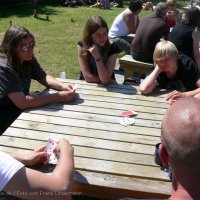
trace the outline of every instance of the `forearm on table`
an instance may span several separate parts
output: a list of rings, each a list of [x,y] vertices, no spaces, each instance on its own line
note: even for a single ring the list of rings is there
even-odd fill
[[[53,77],[49,75],[46,76],[46,77],[38,81],[38,82],[47,87],[57,90],[63,90],[62,84],[63,83],[59,81]]]
[[[100,81],[101,79],[102,84],[107,84],[111,82],[111,78],[114,71],[114,69],[116,62],[117,56],[118,55],[114,54],[110,56],[109,57],[105,65],[102,59],[98,61],[96,61],[97,68],[99,76]]]
[[[196,89],[191,91],[185,92],[185,95],[188,96],[194,96],[200,94],[200,88],[198,88]]]
[[[23,163],[24,165],[24,154],[15,153],[11,152],[7,153],[15,159],[18,160],[18,161]]]
[[[151,93],[154,88],[156,87],[157,83],[157,79],[160,73],[160,71],[159,70],[155,68],[152,73],[143,80],[140,85],[140,92],[143,94],[147,94]]]
[[[74,168],[73,151],[73,147],[70,145],[63,145],[60,151],[60,154],[59,159],[57,165],[52,174],[53,178],[54,176],[56,180],[57,180],[60,185],[60,187],[66,187],[63,189],[67,190],[70,190],[71,186],[73,182],[74,174]]]
[[[106,69],[105,64],[104,66],[103,60],[99,60],[101,61],[96,62],[98,72],[99,78],[103,85],[104,84],[108,84],[111,80],[111,75],[109,73],[108,69]]]
[[[59,92],[55,93],[46,95],[39,95],[29,96],[31,95],[26,96],[26,104],[24,104],[24,109],[30,108],[37,107],[52,103],[57,102],[59,102]]]
[[[93,75],[89,73],[88,73],[84,75],[83,73],[83,75],[86,82],[91,83],[101,83],[101,81],[97,75]]]

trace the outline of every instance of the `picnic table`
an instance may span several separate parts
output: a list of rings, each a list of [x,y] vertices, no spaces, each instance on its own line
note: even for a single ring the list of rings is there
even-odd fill
[[[142,96],[138,91],[138,86],[122,85],[112,85],[90,84],[80,80],[60,79],[65,82],[76,84],[77,88],[77,94],[76,99],[72,102],[67,104],[59,103],[55,103],[37,108],[24,111],[19,117],[6,131],[0,138],[0,151],[9,152],[18,152],[25,153],[37,148],[45,144],[49,138],[54,139],[64,138],[68,139],[74,148],[75,162],[75,181],[73,193],[96,197],[102,199],[118,199],[126,197],[143,198],[165,198],[169,197],[171,190],[171,183],[166,172],[162,170],[154,162],[154,154],[155,144],[160,142],[160,133],[161,121],[168,106],[163,97],[164,93],[156,93],[150,96]],[[135,124],[128,126],[121,126],[120,121],[122,118],[121,111],[131,110],[139,113],[135,118]]]

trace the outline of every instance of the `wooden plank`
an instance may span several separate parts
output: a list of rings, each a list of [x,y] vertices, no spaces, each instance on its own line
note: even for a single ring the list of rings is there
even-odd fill
[[[85,81],[80,80],[64,79],[56,78],[59,80],[63,82],[74,84],[76,84],[77,88],[77,92],[80,89],[85,89],[84,91],[86,92],[92,90],[99,91],[103,91],[107,92],[105,94],[109,95],[113,92],[119,94],[120,94],[121,91],[124,94],[135,94],[133,95],[129,95],[132,96],[134,99],[134,96],[148,100],[146,101],[151,101],[151,99],[155,100],[156,101],[160,101],[165,102],[164,99],[165,95],[170,92],[163,89],[162,90],[156,89],[155,88],[155,92],[147,96],[141,95],[139,91],[139,86],[124,85],[118,84],[111,84],[105,85],[93,83],[88,83]],[[89,93],[90,95],[90,92]],[[138,95],[135,95],[136,94]]]
[[[79,128],[93,129],[94,131],[99,130],[103,130],[113,132],[135,133],[138,134],[147,135],[160,136],[160,131],[159,127],[147,127],[132,125],[134,126],[126,126],[128,127],[123,126],[120,124],[112,124],[109,122],[104,123],[98,122],[91,122],[87,120],[83,120],[71,119],[67,118],[59,117],[48,116],[42,117],[42,115],[32,114],[31,115],[27,113],[24,113],[20,115],[18,119],[38,122],[38,126],[41,125],[43,126],[43,124],[39,124],[39,122],[41,122],[51,124],[58,124],[64,126],[81,127]],[[160,126],[160,124],[159,122],[158,126]],[[157,126],[158,125],[156,123],[155,126]]]
[[[121,177],[121,176],[105,174],[101,173],[101,174],[97,173],[80,170],[79,171],[75,173],[76,181],[74,187],[74,191],[78,191],[82,192],[83,195],[90,196],[94,196],[98,195],[98,198],[106,199],[104,198],[113,199],[119,199],[125,197],[124,195],[126,195],[130,197],[141,198],[168,198],[170,194],[171,190],[171,183],[169,182],[162,182],[153,180],[149,180],[134,178]],[[87,187],[88,182],[90,185],[90,187]]]
[[[151,70],[153,66],[153,64],[144,62],[141,62],[133,59],[131,55],[126,55],[122,57],[119,60],[120,67],[124,69],[124,78],[127,79],[128,77],[132,77],[134,74],[134,73],[138,72],[136,73],[141,73],[148,74]]]
[[[92,155],[95,156],[91,158],[83,157],[79,157],[75,156],[75,163],[76,169],[86,169],[90,171],[93,170],[93,171],[104,172],[114,174],[118,174],[131,177],[141,177],[149,179],[149,178],[154,179],[158,179],[158,180],[162,179],[167,180],[166,173],[160,170],[158,166],[150,166],[140,164],[119,162],[119,161],[115,162],[108,160],[106,160],[98,159],[97,155]],[[8,144],[13,147],[17,148],[29,149],[27,150],[33,149],[44,144],[44,141],[33,140],[13,137],[2,136],[0,143],[1,146],[9,146],[4,144]],[[109,148],[104,140],[103,144],[100,140],[100,144],[99,145],[97,141],[95,145],[93,145],[89,140],[90,144],[89,147],[91,147],[98,148],[98,147],[102,148],[118,150],[123,150],[125,145],[122,145],[118,142],[109,142]],[[130,146],[126,148],[136,151],[143,151],[150,150],[149,146],[143,147],[145,145],[142,145],[134,144],[134,146],[128,145]],[[78,145],[87,146],[86,141],[82,139]],[[80,139],[76,141],[75,142],[73,138],[69,141],[76,146]],[[29,135],[31,135],[30,131],[29,130]],[[126,154],[127,156],[131,154]],[[127,159],[130,157],[126,157]]]
[[[79,120],[85,120],[90,121],[93,123],[98,122],[109,123],[107,122],[114,124],[119,125],[120,121],[122,118],[122,117],[119,113],[118,116],[113,116],[102,114],[85,113],[79,112],[67,111],[69,110],[64,111],[62,110],[55,112],[57,110],[51,109],[44,109],[42,110],[34,110],[29,112],[30,116],[33,116],[30,114],[37,114],[46,116],[59,117],[71,119]],[[137,116],[133,119],[135,119],[135,123],[134,126],[139,126],[155,128],[160,128],[161,126],[161,122],[159,121],[155,121],[151,119],[152,120],[147,120],[143,118],[137,118]]]
[[[11,128],[4,133],[4,135],[17,136],[13,128],[24,129],[26,130],[20,132],[21,137],[30,137],[26,131],[27,129],[30,130],[40,131],[44,132],[48,132],[48,136],[47,137],[51,135],[52,137],[56,137],[53,135],[57,134],[61,135],[59,136],[66,135],[72,136],[70,135],[79,136],[93,138],[101,139],[105,139],[105,135],[107,140],[119,141],[124,142],[133,142],[141,144],[145,144],[154,145],[159,142],[160,142],[160,136],[151,136],[133,133],[127,133],[119,132],[111,131],[113,132],[102,130],[96,130],[85,128],[85,129],[78,127],[66,126],[62,126],[54,124],[50,124],[34,122],[30,121],[16,120],[12,126]],[[36,134],[37,136],[41,138],[41,137],[45,139],[45,134],[41,135],[40,134]],[[56,129],[56,133],[55,132]]]
[[[62,137],[67,138],[65,139],[69,140],[72,145],[82,146],[92,148],[97,148],[111,150],[127,152],[142,154],[153,155],[155,149],[154,145],[141,144],[139,143],[127,142],[115,141],[103,139],[92,138],[80,136],[68,135],[67,133],[62,135],[54,134],[48,133],[50,132],[45,132],[32,130],[20,129],[13,128],[7,131],[6,130],[5,136],[1,138],[0,144],[2,145],[7,144],[17,147],[21,146],[23,141],[26,144],[24,141],[26,141],[26,138],[31,138],[30,143],[33,141],[39,141],[44,143],[45,142],[50,138],[57,140]],[[27,145],[27,149],[33,149],[36,147],[35,144]],[[17,135],[19,135],[19,133],[22,138],[18,138]],[[7,137],[7,136],[11,136],[12,137]],[[21,142],[18,141],[21,140]],[[105,137],[106,139],[106,134]]]
[[[146,107],[166,108],[170,107],[169,106],[169,104],[165,102],[161,102],[149,101],[144,100],[141,98],[133,98],[136,96],[129,98],[115,98],[107,96],[106,95],[103,99],[99,98],[100,96],[93,95],[89,94],[79,93],[79,97],[80,99],[96,101],[101,102],[110,102],[120,104],[138,105]]]
[[[94,107],[86,106],[88,107],[82,106],[77,106],[65,105],[64,109],[62,110],[60,109],[59,111],[60,104],[51,104],[53,105],[48,105],[41,108],[39,110],[49,111],[48,115],[59,115],[59,113],[61,113],[65,115],[64,113],[66,112],[70,112],[71,111],[72,113],[76,112],[80,112],[85,114],[92,115],[98,114],[99,115],[105,116],[107,115],[117,117],[121,117],[121,112],[125,110],[125,109],[112,110],[112,113],[109,108],[107,109],[101,108],[97,108],[97,106],[94,110]],[[147,113],[141,112],[134,107],[130,106],[128,110],[133,110],[137,112],[139,114],[135,117],[138,119],[141,119],[157,121],[161,121],[163,118],[163,114]],[[38,110],[36,109],[34,110],[28,110],[25,112],[33,113],[37,113]],[[57,114],[53,114],[52,112],[55,112],[56,109]],[[93,116],[89,116],[91,117],[86,117],[93,119]],[[73,117],[73,115],[70,116]]]
[[[113,149],[115,150],[102,149],[95,147],[87,147],[83,146],[73,145],[74,149],[75,156],[101,160],[106,160],[115,162],[119,162],[133,164],[140,164],[150,166],[157,166],[154,161],[154,157],[153,155],[141,154],[130,152],[120,151]],[[14,146],[17,143],[13,143],[13,146],[2,146],[0,147],[1,151],[11,152],[15,152],[17,151],[15,150],[20,148],[18,146]],[[21,144],[20,149],[25,149],[26,151],[24,152],[27,152],[31,149],[26,149],[28,148],[26,144],[27,139],[20,140],[20,138],[17,138],[17,142],[22,141],[20,142]],[[33,150],[34,149],[40,147],[40,146],[45,144],[47,142],[42,142],[35,139],[35,143],[32,147],[34,146]],[[11,137],[7,136],[4,136],[4,141],[6,140],[10,140]],[[30,139],[33,140],[33,138]]]

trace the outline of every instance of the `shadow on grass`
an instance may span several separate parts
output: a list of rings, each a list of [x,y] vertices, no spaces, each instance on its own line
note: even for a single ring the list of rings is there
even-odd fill
[[[5,4],[0,8],[0,18],[7,18],[14,15],[18,17],[23,17],[30,16],[33,14],[33,10],[31,5],[26,3],[27,4],[21,5],[17,5],[9,3],[7,4],[9,5]],[[57,11],[52,7],[59,7],[60,5],[61,0],[38,0],[37,7],[37,12],[40,14],[47,14],[45,15],[57,14]],[[44,19],[38,18],[38,19],[42,20],[46,20]],[[51,6],[51,8],[48,7]]]

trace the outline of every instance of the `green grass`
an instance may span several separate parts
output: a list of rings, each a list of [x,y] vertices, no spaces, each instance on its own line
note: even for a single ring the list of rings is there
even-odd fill
[[[93,15],[102,15],[107,22],[109,27],[110,27],[114,19],[121,11],[125,9],[127,2],[125,2],[124,8],[114,8],[110,10],[104,10],[100,9],[92,8],[85,6],[74,8],[68,8],[59,6],[59,0],[38,0],[38,8],[39,18],[32,18],[32,12],[31,7],[27,5],[23,7],[9,8],[0,9],[0,42],[4,34],[10,25],[11,20],[13,25],[20,25],[25,27],[29,29],[34,35],[36,40],[35,55],[46,72],[54,77],[58,77],[61,71],[65,71],[67,75],[67,78],[78,79],[80,69],[78,64],[76,44],[81,39],[82,35],[83,28],[88,18]],[[33,83],[32,90],[41,89],[34,81]],[[152,11],[147,12],[143,11],[140,15],[140,17],[148,14]],[[47,21],[47,14],[49,18]],[[73,19],[73,22],[70,20]]]

